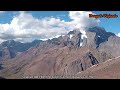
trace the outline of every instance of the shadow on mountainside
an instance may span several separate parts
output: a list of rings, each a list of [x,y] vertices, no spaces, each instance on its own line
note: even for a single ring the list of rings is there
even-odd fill
[[[0,70],[3,70],[4,68],[3,69],[2,64],[0,64]]]
[[[0,77],[0,79],[4,79],[6,78]]]
[[[111,36],[115,36],[115,34],[111,32],[106,32],[104,28],[98,27],[92,27],[94,28],[89,28],[89,30],[87,31],[94,32],[95,32],[97,37],[96,43],[98,46],[98,48],[100,44],[109,40],[107,39]]]

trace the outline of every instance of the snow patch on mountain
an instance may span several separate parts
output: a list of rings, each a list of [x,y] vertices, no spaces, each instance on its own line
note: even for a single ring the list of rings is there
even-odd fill
[[[73,36],[73,34],[70,34],[69,36],[70,40]]]
[[[98,37],[100,37],[99,34]]]
[[[81,29],[80,30],[81,34],[82,32],[81,39],[83,39],[84,37],[87,38],[86,31]]]
[[[85,29],[80,29],[81,34],[81,38],[82,40],[79,45],[82,46],[83,44],[83,38],[87,38],[86,31]]]
[[[83,42],[81,42],[80,45],[81,47],[83,44]]]

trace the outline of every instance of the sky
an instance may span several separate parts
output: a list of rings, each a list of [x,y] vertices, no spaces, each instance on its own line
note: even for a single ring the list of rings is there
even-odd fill
[[[30,42],[36,39],[39,39],[44,40],[66,34],[70,31],[76,28],[82,28],[87,27],[87,28],[91,27],[98,26],[105,28],[106,31],[115,33],[116,34],[120,36],[120,15],[120,11],[0,11],[0,43],[4,41],[14,39],[12,40],[23,42]],[[118,18],[109,18],[111,19],[105,18],[99,18],[97,19],[93,18],[89,18],[89,14],[114,14],[118,15]]]

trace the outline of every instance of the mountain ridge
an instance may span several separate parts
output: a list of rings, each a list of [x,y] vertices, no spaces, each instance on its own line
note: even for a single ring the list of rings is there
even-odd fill
[[[94,65],[98,65],[101,64],[106,61],[113,58],[114,57],[120,56],[120,51],[119,53],[120,48],[117,47],[120,45],[120,37],[117,36],[113,33],[106,32],[103,28],[98,27],[94,27],[82,32],[80,29],[79,29],[71,31],[67,34],[63,36],[61,36],[57,38],[49,39],[40,43],[40,44],[34,46],[30,48],[24,52],[18,55],[16,55],[16,57],[10,60],[7,60],[2,63],[3,64],[5,69],[4,69],[0,71],[0,75],[1,77],[10,78],[24,78],[21,76],[26,76],[33,75],[31,76],[38,75],[46,75],[50,76],[59,75],[76,75],[80,72],[82,71],[83,72],[85,71]],[[116,51],[114,52],[112,53],[111,51]]]
[[[35,44],[39,44],[43,41],[41,40],[34,40],[34,41],[29,43],[25,43],[17,42],[13,40],[7,40],[9,41],[5,41],[0,44],[0,58],[4,60],[5,60],[4,57],[5,56],[6,58],[5,54],[10,53],[8,54],[9,56],[10,57],[5,59],[11,59],[15,57],[18,53],[21,53],[27,50],[31,47],[37,45]]]

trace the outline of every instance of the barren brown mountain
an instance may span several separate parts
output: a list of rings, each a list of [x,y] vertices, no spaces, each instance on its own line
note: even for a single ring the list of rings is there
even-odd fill
[[[54,75],[69,76],[73,75],[80,76],[81,79],[83,75],[84,76],[91,76],[90,79],[92,76],[96,76],[92,78],[120,78],[119,71],[119,58],[115,58],[119,56],[120,56],[119,48],[120,42],[120,37],[118,37],[114,34],[109,32],[107,32],[102,28],[98,27],[95,27],[91,28],[87,29],[89,30],[84,30],[76,29],[72,31],[70,31],[67,35],[56,38],[50,39],[34,46],[30,48],[26,51],[17,55],[17,56],[11,59],[6,59],[1,62],[0,69],[0,77],[9,78],[15,78],[13,79],[21,78],[21,79],[26,77],[29,78],[33,76],[56,76]],[[115,73],[112,77],[110,73]]]

